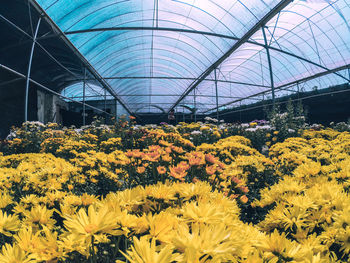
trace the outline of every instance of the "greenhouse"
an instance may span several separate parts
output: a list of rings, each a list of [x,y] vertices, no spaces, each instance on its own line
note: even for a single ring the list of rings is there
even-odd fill
[[[309,263],[350,262],[350,1],[344,0],[2,0],[0,8],[0,262],[61,262],[202,263],[206,262],[265,263],[302,262]]]

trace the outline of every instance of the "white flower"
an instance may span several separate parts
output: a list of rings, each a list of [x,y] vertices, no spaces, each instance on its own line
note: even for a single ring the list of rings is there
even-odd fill
[[[254,128],[248,128],[244,130],[250,132],[254,132],[258,129]]]
[[[289,134],[290,133],[294,133],[296,131],[293,129],[288,129]]]
[[[271,126],[269,125],[264,125],[262,126],[257,126],[256,129],[265,130],[271,130]]]
[[[240,125],[242,126],[240,127],[245,128],[251,126],[247,123],[244,123]]]
[[[194,130],[196,131],[192,131],[191,134],[194,135],[198,135],[202,134],[202,132],[198,130]]]

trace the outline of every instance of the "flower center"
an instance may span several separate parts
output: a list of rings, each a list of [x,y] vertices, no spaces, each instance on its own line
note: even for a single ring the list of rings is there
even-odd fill
[[[94,224],[89,224],[85,226],[84,229],[87,233],[95,232],[97,228],[98,227]]]

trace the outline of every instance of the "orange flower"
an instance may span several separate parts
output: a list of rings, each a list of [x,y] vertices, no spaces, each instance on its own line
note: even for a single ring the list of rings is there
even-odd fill
[[[206,173],[209,175],[213,175],[216,171],[216,167],[213,165],[209,166],[207,166],[206,169]]]
[[[167,141],[161,140],[160,140],[158,143],[163,146],[170,146],[173,144],[168,142]]]
[[[142,174],[145,172],[145,167],[142,166],[137,168],[137,173]]]
[[[187,171],[190,167],[187,162],[183,161],[182,161],[177,165],[179,166],[183,168],[183,169]]]
[[[205,156],[205,160],[210,163],[214,164],[218,162],[218,158],[216,158],[211,154],[206,154]]]
[[[218,166],[222,169],[225,169],[225,164],[221,162],[218,162]]]
[[[240,198],[240,201],[243,203],[247,203],[248,201],[248,199],[246,195],[242,195]]]
[[[172,151],[171,147],[166,147],[165,150],[166,153],[170,154]]]
[[[135,120],[137,118],[135,117],[130,115],[129,118],[131,120]]]
[[[242,192],[247,193],[249,192],[249,190],[247,186],[241,186],[239,187]]]
[[[125,155],[130,158],[133,157],[133,151],[130,151],[130,150],[126,152],[125,151]]]
[[[171,162],[172,161],[172,157],[169,155],[164,155],[163,157],[162,155],[162,160],[166,162]]]
[[[172,166],[171,168],[170,166],[170,176],[171,176],[182,181],[184,181],[184,177],[188,174],[187,173],[183,166],[179,165],[175,166],[177,167]]]
[[[192,166],[198,166],[204,164],[205,164],[205,157],[203,153],[199,152],[194,152],[188,155],[188,157],[189,165]]]
[[[184,152],[182,147],[180,147],[172,146],[172,150],[175,151],[175,152],[180,154]]]
[[[158,151],[162,148],[158,145],[152,145],[148,147],[148,150],[151,152]]]
[[[157,169],[158,173],[162,175],[163,174],[165,174],[167,170],[166,169],[164,166],[161,166],[157,167]]]
[[[155,152],[146,153],[143,159],[147,161],[153,162],[157,162],[160,157],[160,154],[158,152],[154,151]]]

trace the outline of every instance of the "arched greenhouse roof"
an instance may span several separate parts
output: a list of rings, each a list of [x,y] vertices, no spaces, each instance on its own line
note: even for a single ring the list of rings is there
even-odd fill
[[[131,112],[135,112],[144,107],[152,111],[158,112],[160,107],[166,111],[180,104],[191,104],[195,100],[200,112],[206,113],[215,110],[218,106],[222,109],[239,103],[250,103],[261,97],[282,96],[298,89],[301,82],[305,89],[311,89],[315,86],[326,87],[349,82],[350,46],[350,2],[345,0],[186,0],[38,0],[34,4],[40,5],[41,11],[52,20],[124,103]],[[81,89],[82,85],[74,85],[69,88],[72,94],[77,93],[72,88]],[[218,92],[218,101],[216,101],[216,83]]]

